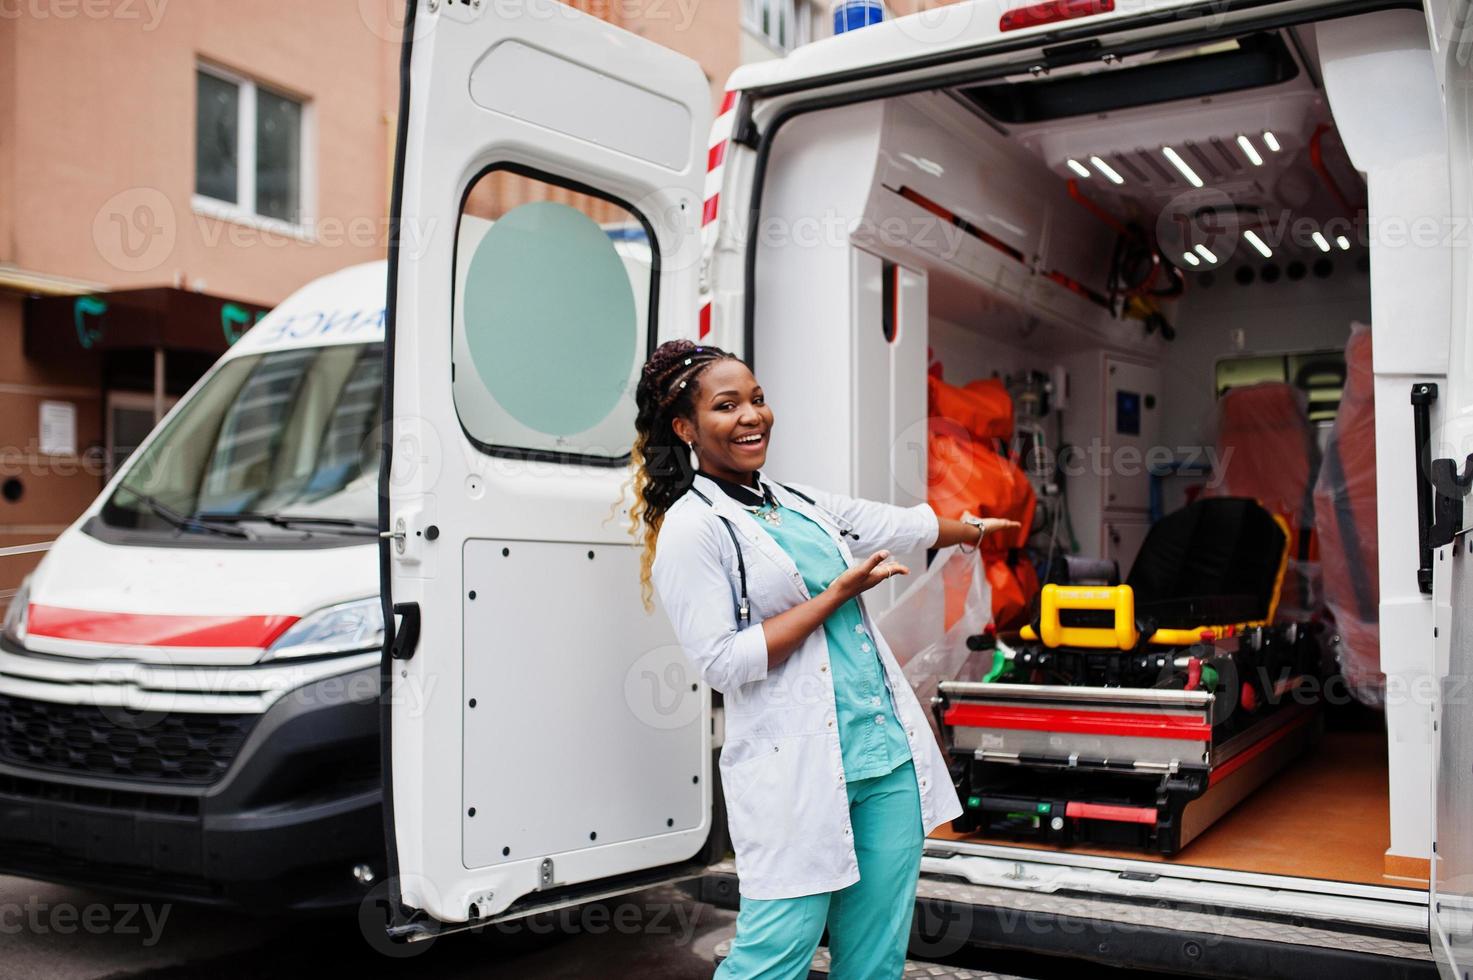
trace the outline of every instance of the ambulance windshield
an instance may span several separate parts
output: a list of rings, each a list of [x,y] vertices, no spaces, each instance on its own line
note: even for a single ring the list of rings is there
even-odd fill
[[[313,535],[372,535],[375,529],[384,346],[380,343],[297,348],[239,357],[223,364],[155,439],[128,462],[126,474],[101,511],[102,523],[114,528],[239,539]]]

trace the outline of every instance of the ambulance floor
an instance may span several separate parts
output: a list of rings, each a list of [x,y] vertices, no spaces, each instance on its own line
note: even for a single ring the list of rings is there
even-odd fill
[[[1140,852],[1020,842],[955,832],[946,825],[932,832],[931,837],[985,842],[1222,869],[1400,887],[1426,888],[1426,866],[1402,858],[1406,866],[1393,869],[1421,877],[1401,877],[1387,873],[1386,850],[1389,844],[1389,799],[1385,732],[1328,731],[1317,744],[1242,801],[1175,856],[1167,857]]]

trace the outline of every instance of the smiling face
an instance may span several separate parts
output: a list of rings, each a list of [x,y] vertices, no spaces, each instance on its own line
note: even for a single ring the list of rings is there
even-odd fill
[[[693,418],[675,418],[672,423],[675,433],[685,443],[694,443],[701,468],[711,474],[742,484],[751,485],[751,475],[764,465],[773,424],[773,412],[766,404],[762,389],[747,366],[738,359],[724,358],[715,362],[699,376]]]

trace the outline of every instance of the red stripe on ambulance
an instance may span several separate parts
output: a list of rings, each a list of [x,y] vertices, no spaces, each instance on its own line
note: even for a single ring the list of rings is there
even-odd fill
[[[31,603],[28,610],[28,634],[83,642],[172,647],[268,647],[300,618],[289,615],[221,616],[146,614],[85,610]]]

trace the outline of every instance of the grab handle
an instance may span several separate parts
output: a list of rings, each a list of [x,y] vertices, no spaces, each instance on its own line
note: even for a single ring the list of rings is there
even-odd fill
[[[393,604],[393,613],[401,618],[401,623],[395,632],[390,652],[394,660],[411,660],[416,652],[421,626],[420,608],[417,602],[405,602]]]
[[[1419,589],[1423,594],[1432,594],[1432,554],[1433,496],[1434,490],[1430,460],[1430,406],[1438,398],[1438,385],[1434,383],[1416,383],[1411,387],[1411,403],[1413,407],[1415,481],[1418,527],[1418,555],[1417,578]]]

